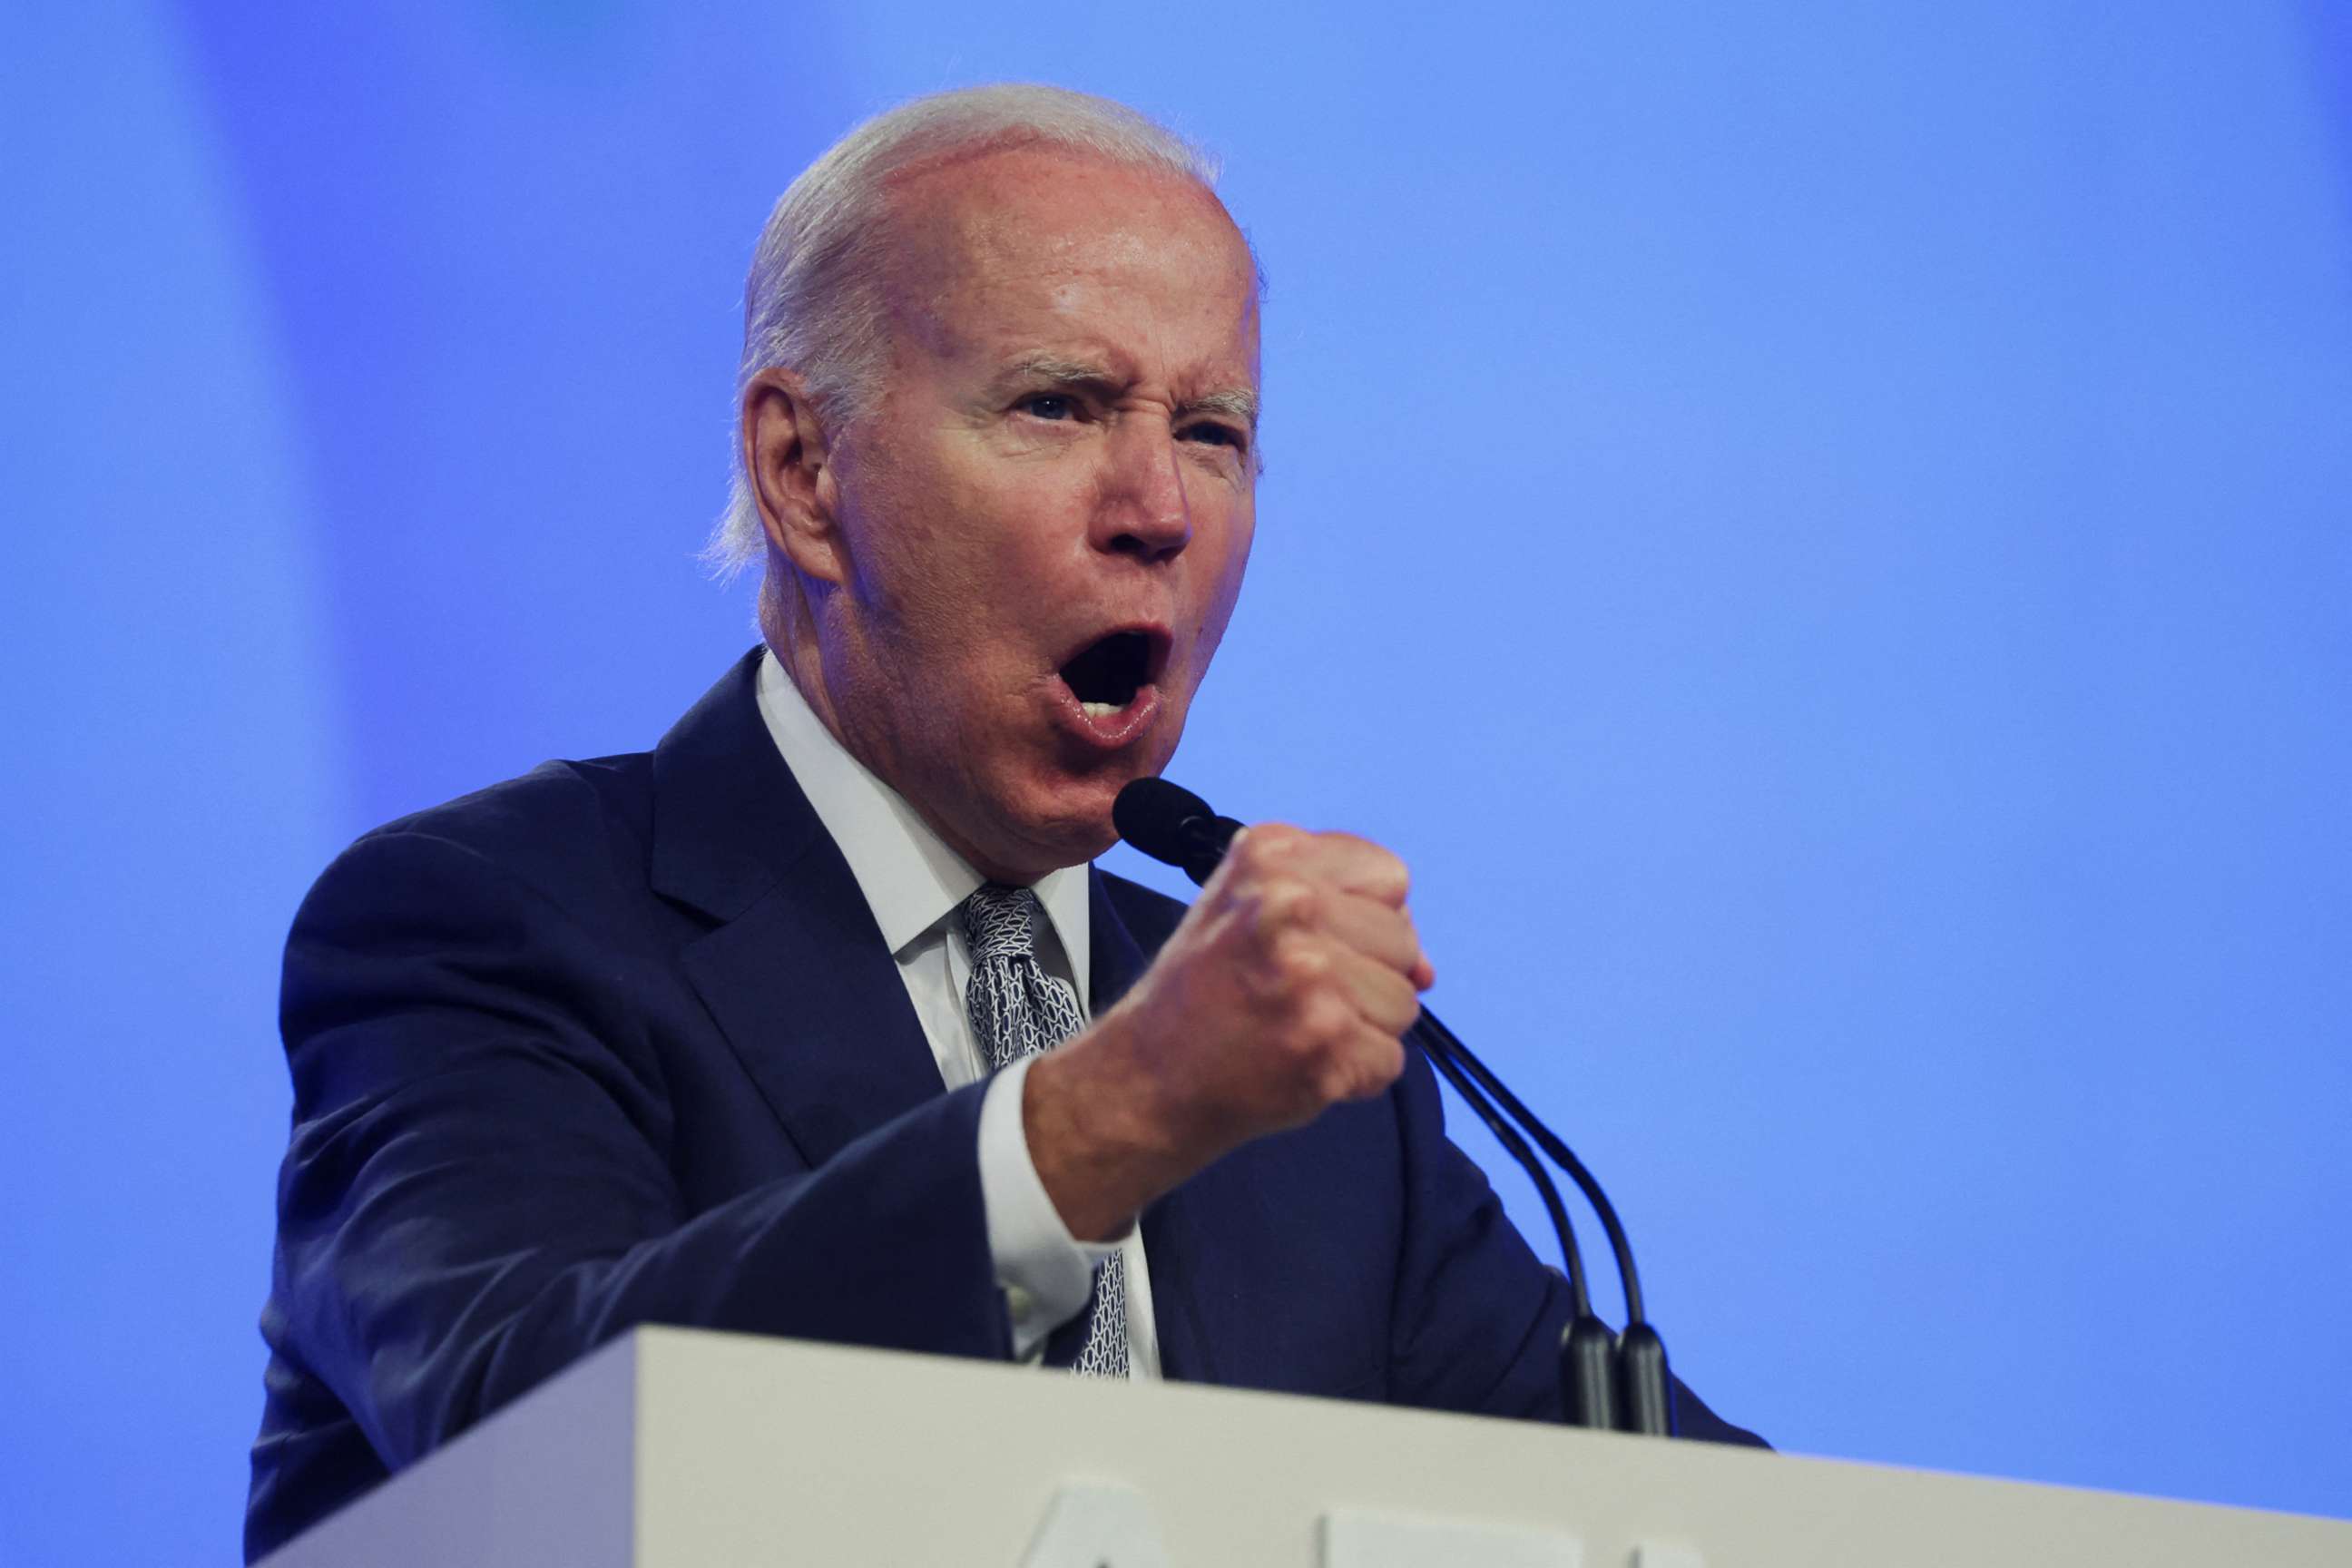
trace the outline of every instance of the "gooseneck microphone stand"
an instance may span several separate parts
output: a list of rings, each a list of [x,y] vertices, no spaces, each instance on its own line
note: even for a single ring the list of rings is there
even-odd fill
[[[1612,1205],[1585,1164],[1441,1021],[1424,1006],[1410,1032],[1431,1064],[1528,1176],[1543,1203],[1559,1247],[1570,1295],[1571,1318],[1559,1344],[1559,1380],[1566,1423],[1582,1427],[1672,1437],[1678,1430],[1674,1384],[1663,1340],[1648,1321],[1632,1248]],[[1206,882],[1243,825],[1217,815],[1201,798],[1164,780],[1143,777],[1124,787],[1114,805],[1114,823],[1121,837],[1142,853],[1182,869],[1197,886]],[[1559,1191],[1527,1142],[1528,1136],[1577,1184],[1597,1215],[1612,1248],[1626,1301],[1627,1327],[1614,1336],[1592,1312],[1582,1258]]]

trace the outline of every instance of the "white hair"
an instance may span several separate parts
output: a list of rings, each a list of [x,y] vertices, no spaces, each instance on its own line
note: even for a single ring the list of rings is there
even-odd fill
[[[1168,173],[1213,189],[1217,168],[1205,153],[1129,107],[1102,98],[1045,85],[1003,84],[957,89],[915,100],[862,122],[802,173],[778,200],[762,231],[745,285],[745,334],[730,428],[732,468],[730,500],[704,555],[721,577],[731,577],[763,559],[766,541],[741,453],[740,408],[745,386],[762,370],[785,366],[800,374],[816,408],[834,429],[843,428],[871,409],[888,342],[879,282],[887,245],[887,198],[891,179],[919,163],[1003,147],[1033,144],[1068,149],[1126,166]]]

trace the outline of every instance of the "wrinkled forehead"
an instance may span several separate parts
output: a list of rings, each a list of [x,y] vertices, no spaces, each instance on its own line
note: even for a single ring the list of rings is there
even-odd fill
[[[1196,327],[1245,339],[1255,378],[1258,273],[1249,246],[1214,194],[1191,179],[1057,150],[1024,148],[983,153],[908,172],[892,183],[887,294],[896,326],[940,352],[963,349],[975,331],[1129,300],[1181,301]]]

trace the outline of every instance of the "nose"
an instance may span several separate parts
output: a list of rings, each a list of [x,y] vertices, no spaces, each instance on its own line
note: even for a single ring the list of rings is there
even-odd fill
[[[1092,528],[1092,542],[1097,549],[1154,563],[1180,554],[1192,539],[1192,524],[1181,464],[1173,432],[1164,421],[1132,416],[1119,422],[1110,439],[1108,465]]]

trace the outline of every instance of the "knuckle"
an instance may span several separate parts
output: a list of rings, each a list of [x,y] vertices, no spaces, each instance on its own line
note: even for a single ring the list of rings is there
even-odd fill
[[[1315,885],[1302,879],[1285,876],[1268,884],[1265,900],[1268,919],[1275,923],[1291,928],[1316,924],[1321,913],[1321,892]]]
[[[1339,997],[1320,989],[1301,1002],[1297,1015],[1297,1034],[1303,1045],[1318,1057],[1329,1058],[1335,1054],[1335,1048],[1345,1041],[1354,1023],[1351,1010]]]
[[[1397,961],[1390,965],[1400,971],[1409,969],[1420,952],[1420,941],[1410,918],[1400,910],[1388,914],[1380,937],[1383,948],[1396,955]]]
[[[1371,1021],[1386,1035],[1398,1037],[1415,1022],[1419,1013],[1418,1003],[1409,995],[1402,998],[1384,997],[1377,1015]]]
[[[1352,834],[1337,832],[1324,835],[1327,841],[1344,847],[1352,879],[1363,892],[1392,905],[1402,906],[1410,891],[1410,869],[1398,854],[1375,841]]]
[[[1319,945],[1307,941],[1294,938],[1282,943],[1277,955],[1277,963],[1284,981],[1291,990],[1301,993],[1315,992],[1331,976],[1333,966],[1331,955]]]
[[[1403,860],[1394,851],[1372,840],[1359,837],[1351,839],[1360,872],[1372,888],[1401,901],[1410,881],[1410,873]]]
[[[1282,822],[1251,825],[1231,853],[1247,869],[1262,870],[1284,863],[1295,856],[1299,841],[1304,836],[1300,829]]]
[[[1278,1011],[1295,1007],[1301,997],[1311,993],[1318,982],[1318,959],[1310,945],[1292,933],[1276,932],[1269,939],[1261,931],[1252,960],[1242,970],[1244,984],[1260,1004]]]

